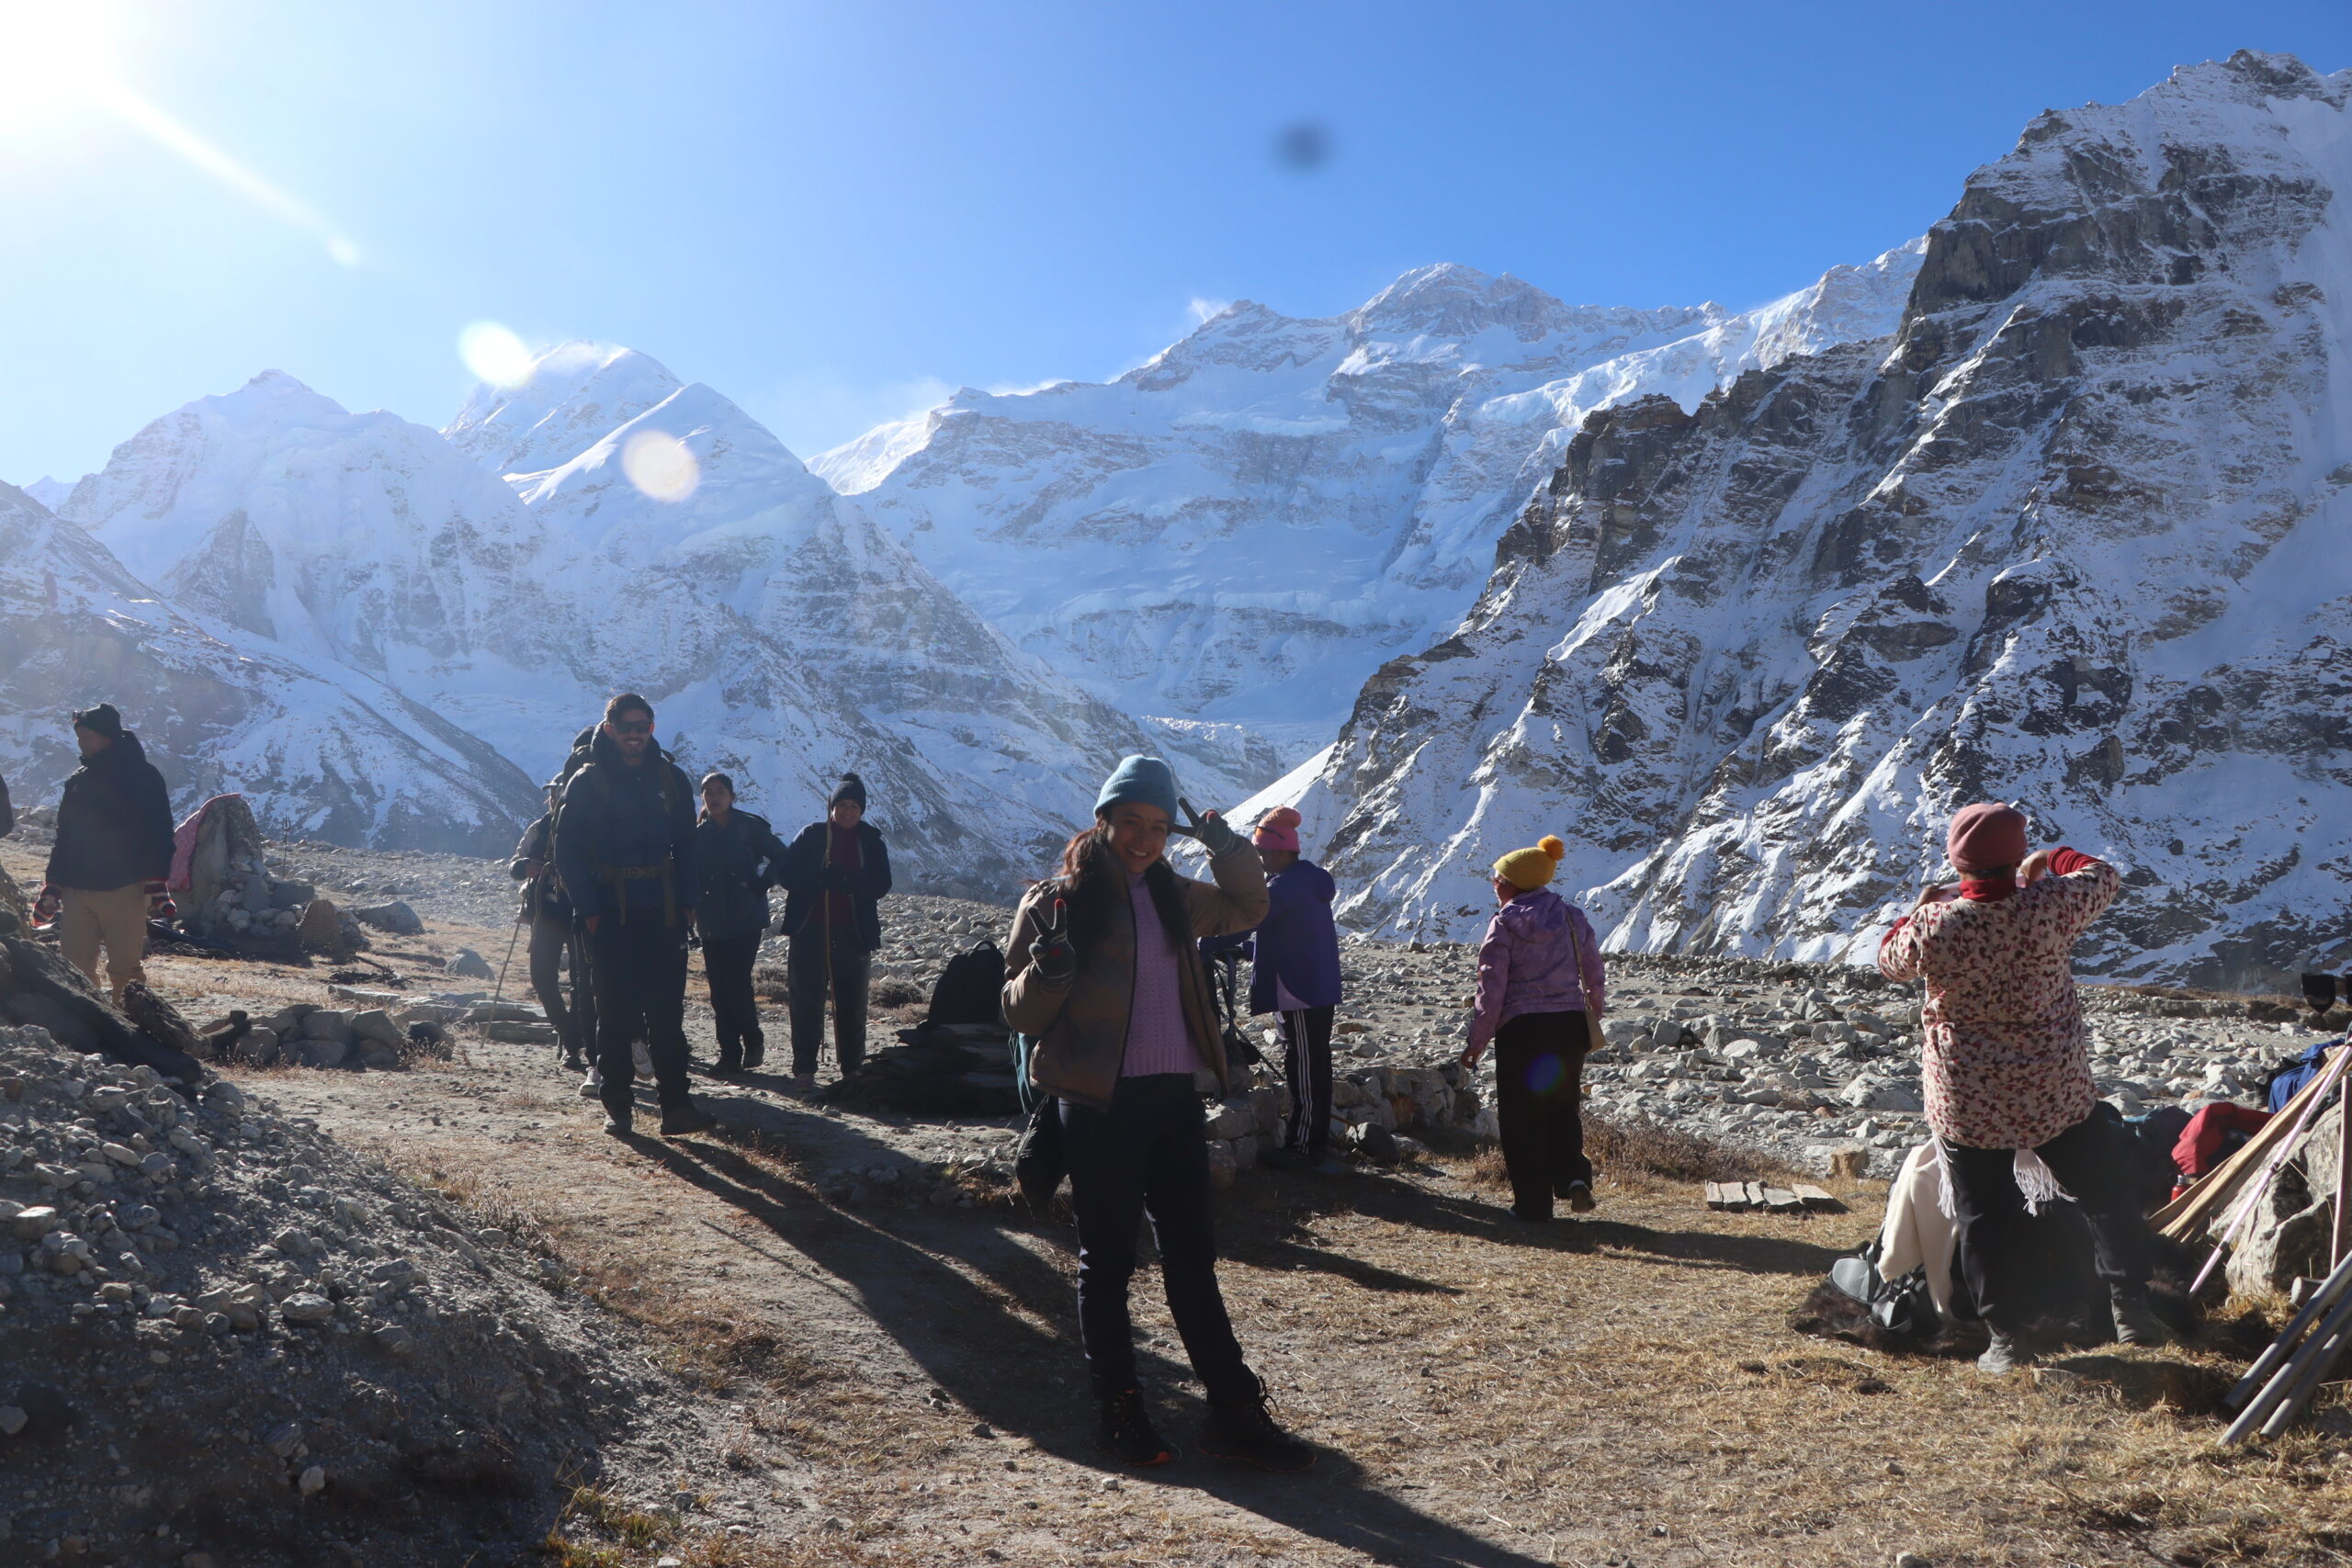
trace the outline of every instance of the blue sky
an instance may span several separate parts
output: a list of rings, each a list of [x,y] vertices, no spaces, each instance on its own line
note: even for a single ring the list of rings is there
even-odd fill
[[[1919,233],[2041,108],[2131,96],[2180,64],[2249,47],[2295,51],[2324,71],[2352,65],[2352,3],[1841,5],[1093,3],[626,5],[599,0],[404,0],[398,6],[232,0],[116,6],[104,39],[27,20],[28,0],[0,4],[0,479],[78,475],[153,416],[276,367],[347,404],[443,423],[468,387],[457,333],[487,318],[538,342],[575,335],[632,344],[736,399],[806,457],[958,386],[1114,375],[1187,331],[1195,302],[1251,298],[1295,315],[1345,310],[1408,267],[1443,259],[1519,275],[1574,302],[1753,304]],[[1308,168],[1277,155],[1286,130],[1307,124],[1329,155]],[[71,56],[51,68],[24,40]]]

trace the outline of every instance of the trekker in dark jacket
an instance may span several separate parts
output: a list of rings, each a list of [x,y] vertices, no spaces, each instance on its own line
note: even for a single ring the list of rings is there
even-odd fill
[[[74,715],[74,734],[84,761],[64,784],[44,886],[37,904],[37,919],[58,919],[62,954],[96,984],[99,950],[105,948],[112,996],[119,1005],[128,984],[142,980],[148,919],[173,916],[167,884],[174,855],[174,826],[167,790],[135,734],[125,730],[116,708],[104,704]]]
[[[1179,798],[1172,772],[1159,758],[1128,757],[1100,790],[1094,824],[1065,847],[1061,876],[1035,886],[1020,905],[1008,945],[1002,1010],[1011,1028],[1035,1038],[1029,1075],[1035,1089],[1057,1097],[1079,1241],[1079,1314],[1082,1343],[1100,1407],[1100,1444],[1127,1464],[1156,1465],[1170,1458],[1138,1390],[1128,1297],[1140,1219],[1150,1217],[1170,1312],[1211,1409],[1199,1443],[1203,1452],[1283,1472],[1307,1469],[1316,1453],[1272,1421],[1262,1383],[1246,1363],[1217,1283],[1203,1104],[1194,1074],[1206,1071],[1222,1093],[1229,1069],[1197,940],[1253,928],[1267,913],[1266,878],[1257,852],[1214,813],[1203,819]],[[1180,808],[1208,855],[1213,886],[1182,878],[1164,862],[1165,846]]]
[[[844,1078],[857,1072],[865,1052],[870,955],[881,945],[877,902],[890,891],[891,878],[886,844],[878,830],[864,820],[868,794],[854,773],[843,774],[830,802],[827,819],[804,828],[786,852],[776,881],[787,891],[785,928],[789,939],[787,965],[794,1092],[811,1094],[823,1034],[825,997],[830,983],[833,999],[835,1060]]]
[[[1272,1167],[1338,1174],[1347,1168],[1329,1152],[1332,1073],[1331,1037],[1341,985],[1338,936],[1332,914],[1337,886],[1327,870],[1300,857],[1300,813],[1286,806],[1263,814],[1252,840],[1268,872],[1269,913],[1251,932],[1202,941],[1203,953],[1238,950],[1250,955],[1253,968],[1250,1004],[1252,1014],[1276,1013],[1280,1019],[1292,1104],[1283,1144],[1261,1156]]]
[[[786,850],[763,818],[736,808],[734,786],[729,775],[713,772],[701,782],[704,810],[695,831],[703,889],[696,916],[718,1046],[716,1072],[726,1076],[763,1066],[764,1043],[752,986],[752,968],[771,914],[767,895]]]
[[[12,835],[16,821],[15,815],[5,778],[0,778],[0,839]]]
[[[601,1100],[608,1113],[607,1132],[625,1137],[633,1132],[633,1041],[642,1031],[654,1068],[663,1137],[703,1132],[716,1124],[691,1100],[683,1021],[688,937],[701,889],[691,784],[653,739],[654,710],[641,695],[624,694],[612,699],[587,762],[567,784],[554,830],[555,857],[564,887],[589,935],[597,1011],[596,1038]]]
[[[572,1010],[563,981],[563,970],[569,965],[576,977],[584,967],[585,956],[575,917],[554,863],[554,826],[563,784],[557,779],[546,784],[547,811],[526,829],[509,865],[510,877],[523,884],[523,915],[529,926],[528,963],[531,984],[549,1021],[558,1029],[562,1067],[572,1071],[584,1067],[592,1043],[594,1009]]]

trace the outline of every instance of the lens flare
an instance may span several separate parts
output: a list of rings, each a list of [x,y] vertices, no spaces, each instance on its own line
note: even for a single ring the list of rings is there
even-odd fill
[[[1547,1053],[1532,1060],[1527,1066],[1525,1074],[1526,1085],[1530,1091],[1539,1096],[1547,1095],[1561,1085],[1566,1077],[1564,1062],[1558,1055]]]
[[[658,430],[649,429],[632,434],[624,446],[621,458],[624,474],[636,489],[651,500],[670,503],[683,502],[693,495],[700,483],[699,462],[683,440]]]
[[[462,328],[458,339],[458,353],[468,370],[482,382],[500,388],[514,388],[530,379],[535,356],[526,344],[510,329],[494,321],[480,321]]]
[[[110,7],[93,4],[69,4],[52,0],[0,0],[0,130],[27,125],[89,103],[113,76],[116,28]]]

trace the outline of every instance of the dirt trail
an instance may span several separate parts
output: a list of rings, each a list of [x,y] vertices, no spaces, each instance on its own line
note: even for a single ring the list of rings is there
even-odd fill
[[[813,1111],[762,1088],[698,1083],[725,1136],[616,1143],[543,1048],[466,1042],[457,1061],[401,1072],[238,1071],[249,1089],[547,1239],[732,1413],[726,1483],[668,1540],[573,1522],[576,1563],[789,1563],[1148,1562],[1419,1565],[1884,1563],[1906,1550],[1935,1562],[2347,1562],[2352,1433],[2342,1400],[2277,1453],[2212,1459],[2204,1401],[2234,1365],[2209,1348],[2068,1357],[2039,1379],[1988,1384],[1962,1361],[1890,1358],[1791,1334],[1786,1320],[1833,1260],[1875,1230],[1876,1188],[1843,1188],[1853,1213],[1800,1218],[1707,1213],[1691,1186],[1603,1178],[1600,1213],[1539,1231],[1516,1224],[1460,1151],[1413,1175],[1248,1176],[1220,1208],[1225,1284],[1243,1340],[1291,1421],[1327,1453],[1303,1479],[1237,1473],[1190,1453],[1155,1472],[1115,1472],[1098,1461],[1076,1339],[1068,1227],[984,1205],[966,1209],[890,1195],[831,1201],[839,1173],[927,1152],[991,1147],[1006,1132]],[[166,957],[154,976],[189,1009],[324,999],[319,974]],[[1186,1451],[1202,1411],[1150,1272],[1136,1284],[1146,1380],[1170,1436]],[[752,1531],[716,1495],[765,1486],[799,1525]],[[431,941],[500,951],[503,933],[436,922]],[[697,1056],[710,1055],[707,1013],[695,1010]]]

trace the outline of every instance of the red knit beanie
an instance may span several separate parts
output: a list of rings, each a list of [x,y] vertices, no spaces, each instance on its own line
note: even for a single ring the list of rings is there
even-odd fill
[[[1303,821],[1302,814],[1290,807],[1277,807],[1265,813],[1257,824],[1252,840],[1260,850],[1295,853],[1300,852],[1301,843],[1297,829]]]
[[[2026,860],[2028,852],[2028,824],[2025,815],[2012,807],[1997,803],[1977,803],[1965,807],[1954,817],[1948,834],[1948,860],[1964,874],[2016,865]]]

